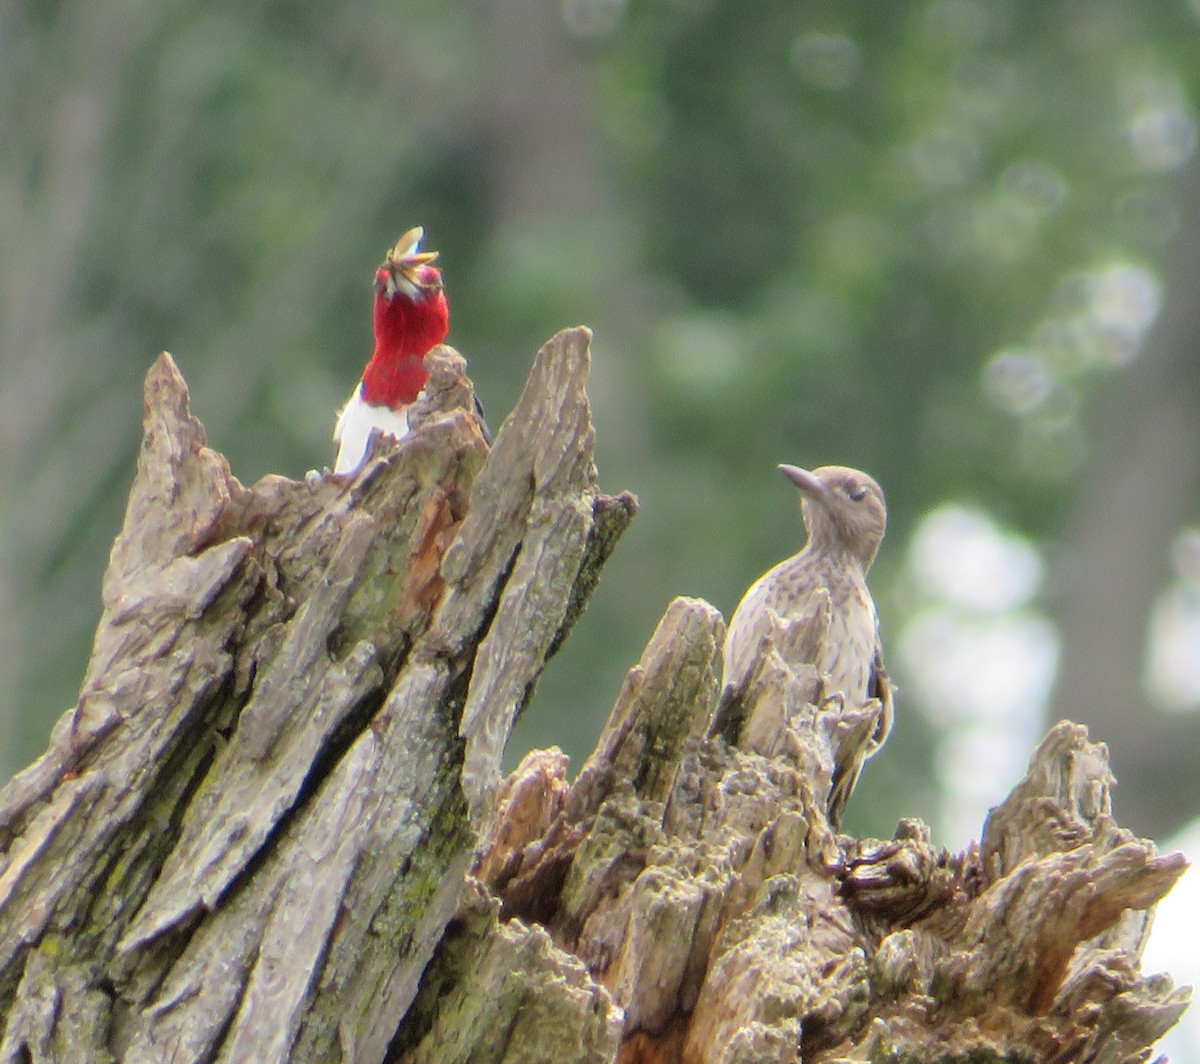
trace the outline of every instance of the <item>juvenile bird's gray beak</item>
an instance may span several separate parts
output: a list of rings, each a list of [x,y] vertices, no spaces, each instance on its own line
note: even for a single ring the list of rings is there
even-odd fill
[[[825,483],[808,470],[787,464],[779,464],[778,469],[786,477],[801,491],[807,495],[819,501],[826,501],[829,493]]]

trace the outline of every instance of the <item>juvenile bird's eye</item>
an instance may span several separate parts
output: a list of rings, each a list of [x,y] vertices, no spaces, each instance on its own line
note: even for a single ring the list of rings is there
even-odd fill
[[[851,484],[847,486],[847,493],[850,499],[857,502],[862,500],[868,494],[868,488],[864,485]]]

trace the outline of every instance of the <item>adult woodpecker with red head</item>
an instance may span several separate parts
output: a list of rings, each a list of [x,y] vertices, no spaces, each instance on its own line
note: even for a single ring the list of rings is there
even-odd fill
[[[334,432],[337,451],[333,472],[337,474],[353,473],[362,462],[373,429],[398,439],[408,432],[408,407],[417,400],[428,378],[423,357],[446,338],[449,327],[449,311],[440,270],[433,265],[438,253],[419,251],[424,232],[418,225],[401,236],[375,273],[373,314],[374,350],[357,386],[338,416]]]

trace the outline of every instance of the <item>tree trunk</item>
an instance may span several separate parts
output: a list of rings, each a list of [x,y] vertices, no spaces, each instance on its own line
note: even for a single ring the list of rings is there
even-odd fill
[[[955,857],[933,849],[924,826],[907,820],[888,843],[836,835],[826,817],[831,772],[865,711],[814,705],[821,678],[789,671],[768,644],[747,686],[714,717],[722,619],[698,600],[676,600],[626,684],[597,748],[573,786],[560,753],[535,751],[495,793],[501,749],[545,661],[568,633],[636,504],[596,492],[587,397],[588,332],[563,331],[540,351],[524,393],[489,451],[479,432],[460,358],[445,350],[430,357],[430,396],[399,446],[377,448],[357,476],[302,485],[273,476],[244,489],[187,410],[187,389],[166,355],[148,374],[146,435],[126,515],[103,586],[104,610],[79,702],[57,725],[49,751],[0,794],[0,1061],[673,1061],[690,1062],[993,1059],[1136,1061],[1187,1002],[1166,977],[1142,978],[1138,962],[1148,912],[1185,866],[1118,828],[1110,816],[1106,751],[1073,725],[1058,725],[1034,755],[1029,776],[989,818],[981,845]]]
[[[1200,305],[1192,295],[1200,278],[1200,163],[1193,162],[1181,176],[1181,229],[1166,277],[1164,307],[1143,351],[1089,421],[1099,449],[1080,490],[1068,546],[1058,559],[1055,581],[1059,589],[1057,614],[1063,629],[1063,655],[1054,699],[1057,710],[1100,730],[1118,747],[1121,788],[1118,802],[1123,818],[1137,830],[1167,835],[1180,830],[1200,813],[1200,776],[1193,767],[1200,738],[1200,714],[1167,712],[1154,707],[1142,683],[1147,628],[1154,599],[1170,578],[1170,543],[1188,521],[1194,521],[1200,484],[1200,370],[1195,353],[1200,330]]]

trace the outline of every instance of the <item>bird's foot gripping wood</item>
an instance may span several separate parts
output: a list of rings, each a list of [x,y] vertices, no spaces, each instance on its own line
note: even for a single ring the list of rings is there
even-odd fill
[[[311,490],[315,490],[323,480],[333,475],[331,468],[325,465],[321,470],[311,469],[305,472],[303,479],[306,486]]]

